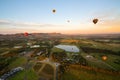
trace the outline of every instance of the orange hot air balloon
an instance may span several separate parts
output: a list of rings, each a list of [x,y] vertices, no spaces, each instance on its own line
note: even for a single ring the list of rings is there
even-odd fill
[[[55,13],[56,11],[57,10],[53,9],[52,12]]]
[[[25,31],[24,36],[28,36],[28,33],[26,32]]]
[[[102,56],[102,60],[107,60],[107,56]]]
[[[93,23],[96,24],[98,21],[98,19],[93,19]]]

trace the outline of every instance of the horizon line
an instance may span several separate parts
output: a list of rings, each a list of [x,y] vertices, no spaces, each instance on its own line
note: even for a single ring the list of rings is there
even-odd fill
[[[68,33],[63,33],[57,32],[59,33],[55,32],[31,32],[29,33],[28,31],[28,34],[37,34],[41,33],[46,34],[50,34],[54,33],[57,34],[70,35],[96,35],[109,34],[120,34],[120,32],[114,33],[87,33],[89,34],[85,33],[70,33],[72,34]],[[0,33],[0,35],[9,35],[20,34],[24,34],[26,32],[20,32],[18,33]]]

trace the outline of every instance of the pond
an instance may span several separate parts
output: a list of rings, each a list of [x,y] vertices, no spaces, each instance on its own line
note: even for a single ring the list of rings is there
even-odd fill
[[[79,48],[73,45],[56,45],[58,46],[54,46],[56,47],[64,50],[70,52],[79,52],[80,51]]]

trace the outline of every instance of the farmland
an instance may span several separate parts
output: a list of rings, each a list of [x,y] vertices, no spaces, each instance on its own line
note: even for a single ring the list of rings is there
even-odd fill
[[[65,36],[60,36],[62,37],[57,37],[49,38],[49,40],[45,38],[33,37],[31,40],[31,37],[19,39],[16,40],[16,38],[11,41],[12,40],[7,40],[5,39],[0,41],[0,74],[1,76],[5,74],[13,69],[17,67],[22,67],[23,69],[22,71],[18,72],[13,75],[8,77],[8,80],[20,80],[24,79],[33,80],[43,79],[56,80],[62,79],[63,80],[97,80],[95,79],[104,80],[117,80],[120,78],[119,73],[120,75],[120,43],[118,39],[107,39],[89,38],[82,38],[78,36],[73,38],[74,37],[69,36],[63,37]],[[63,48],[55,47],[57,46],[61,46]],[[17,41],[13,44],[11,44],[15,41]]]

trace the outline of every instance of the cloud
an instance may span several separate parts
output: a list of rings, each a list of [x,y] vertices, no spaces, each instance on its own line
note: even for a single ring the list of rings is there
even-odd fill
[[[11,25],[12,22],[8,20],[4,20],[0,19],[0,25]]]
[[[0,25],[14,26],[18,27],[16,26],[21,27],[52,27],[63,26],[63,25],[49,24],[43,24],[30,22],[17,22],[8,20],[4,20],[0,19]]]

